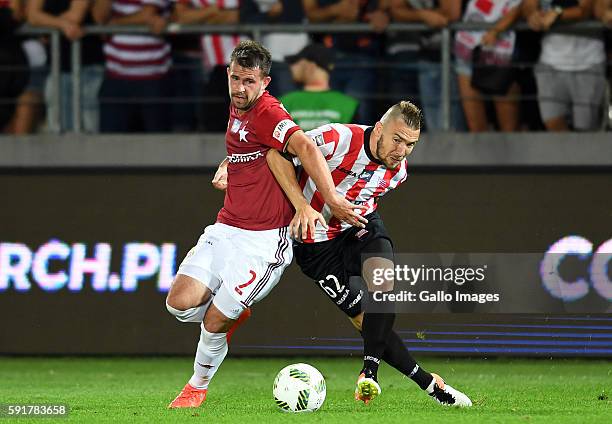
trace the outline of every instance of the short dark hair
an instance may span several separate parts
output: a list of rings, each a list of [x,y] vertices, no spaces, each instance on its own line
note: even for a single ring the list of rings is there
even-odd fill
[[[391,107],[382,118],[383,123],[389,118],[397,119],[401,118],[410,129],[417,130],[421,130],[423,117],[422,112],[418,107],[409,101],[400,101]]]
[[[245,68],[251,69],[260,68],[263,77],[269,76],[271,65],[271,54],[265,47],[256,41],[247,40],[241,42],[236,46],[231,55],[230,62],[231,64],[233,62]]]

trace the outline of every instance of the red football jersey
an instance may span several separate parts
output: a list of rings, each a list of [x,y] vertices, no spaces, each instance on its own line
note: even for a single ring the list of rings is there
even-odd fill
[[[289,225],[294,213],[293,208],[268,167],[265,156],[270,147],[283,151],[290,136],[296,131],[300,129],[277,99],[272,96],[266,91],[249,111],[239,116],[235,107],[230,106],[230,115],[226,137],[226,144],[228,155],[228,184],[223,207],[218,214],[217,222],[248,230],[268,230]]]

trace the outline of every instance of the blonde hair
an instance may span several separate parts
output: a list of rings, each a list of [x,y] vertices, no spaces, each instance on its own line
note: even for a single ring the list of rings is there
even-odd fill
[[[422,112],[418,107],[409,101],[400,101],[387,110],[387,111],[380,120],[383,124],[392,119],[402,119],[409,128],[415,130],[420,130],[422,125],[422,118],[423,120]]]

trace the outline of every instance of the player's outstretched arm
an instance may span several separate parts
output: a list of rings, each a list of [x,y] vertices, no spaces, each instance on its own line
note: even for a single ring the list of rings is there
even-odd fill
[[[281,156],[279,152],[274,149],[270,149],[267,154],[266,158],[268,165],[276,179],[294,207],[296,212],[289,226],[290,233],[293,238],[299,239],[301,234],[301,239],[307,239],[308,231],[313,238],[317,221],[326,229],[328,228],[325,221],[324,217],[310,206],[298,184],[296,173],[292,163]]]
[[[324,157],[317,147],[303,131],[298,130],[289,137],[286,150],[299,158],[305,170],[314,181],[318,191],[320,192],[325,202],[330,208],[333,215],[340,220],[349,224],[363,229],[368,220],[360,215],[358,210],[366,210],[367,207],[352,204],[336,192],[332,177]]]

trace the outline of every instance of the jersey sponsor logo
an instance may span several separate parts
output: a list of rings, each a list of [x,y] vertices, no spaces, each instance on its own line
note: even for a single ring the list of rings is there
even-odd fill
[[[343,297],[342,295],[341,299],[336,302],[337,305],[341,305],[347,299],[350,292],[347,288],[344,292]]]
[[[359,239],[360,239],[368,233],[369,231],[365,229],[360,229],[355,235],[356,238]]]
[[[231,132],[234,133],[238,132],[239,129],[242,124],[242,123],[240,120],[236,119],[234,119],[231,129]]]
[[[380,363],[380,359],[369,355],[365,355],[367,356],[364,356],[364,360],[367,360],[372,361],[378,364]]]
[[[258,159],[264,157],[264,155],[261,151],[257,151],[255,152],[243,154],[234,154],[227,156],[229,163],[235,164],[236,163],[244,163],[253,161]]]
[[[363,291],[361,289],[358,295],[348,306],[348,308],[352,308],[353,307],[360,301],[363,295]]]
[[[416,373],[419,369],[419,365],[417,363],[409,375],[410,378],[412,378]]]
[[[284,119],[279,122],[276,126],[273,132],[273,137],[280,142],[283,143],[287,132],[290,129],[297,126],[292,120],[288,119]]]
[[[337,168],[337,170],[350,176],[366,182],[370,182],[376,171],[377,170],[364,170],[359,174],[358,174],[353,171],[340,166]]]
[[[353,177],[357,177],[357,174],[354,172],[350,170],[340,166],[336,168],[339,171]]]

